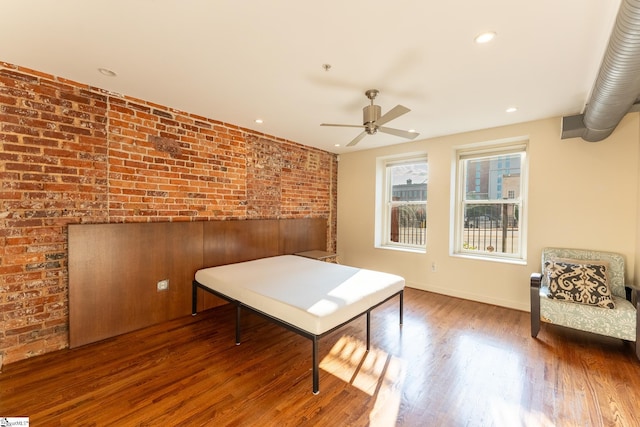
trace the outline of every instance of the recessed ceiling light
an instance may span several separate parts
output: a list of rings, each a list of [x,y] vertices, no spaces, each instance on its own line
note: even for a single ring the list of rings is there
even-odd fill
[[[416,133],[416,130],[414,129],[409,129],[408,132],[411,133]]]
[[[512,113],[517,111],[518,110],[517,107],[510,107],[505,110],[508,113]]]
[[[340,144],[334,144],[335,147],[340,147]]]
[[[262,124],[263,122],[263,120],[261,119],[257,119],[256,118],[255,123]]]
[[[485,32],[478,35],[474,38],[474,41],[479,44],[487,43],[491,41],[495,38],[496,34],[496,33],[492,31],[487,31],[489,32]]]
[[[98,71],[102,74],[109,77],[114,77],[118,75],[113,71],[109,69],[103,68],[98,68]]]

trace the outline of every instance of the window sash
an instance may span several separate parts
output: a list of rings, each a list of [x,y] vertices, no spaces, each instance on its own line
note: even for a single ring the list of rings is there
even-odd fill
[[[525,240],[523,223],[523,200],[526,196],[525,192],[526,162],[526,142],[508,146],[490,146],[458,151],[458,181],[456,200],[455,242],[454,253],[509,259],[524,259]],[[481,184],[482,179],[476,176],[468,177],[470,161],[480,161],[494,162],[516,155],[518,164],[511,163],[510,167],[500,166],[505,170],[518,170],[519,176],[516,189],[512,182],[505,188],[504,179],[508,174],[503,175],[492,183],[489,175],[483,177],[485,184]],[[474,185],[487,191],[474,198],[467,185]],[[488,175],[491,170],[489,165],[485,171]],[[476,164],[476,168],[482,169]]]
[[[419,193],[415,193],[416,189],[409,190],[406,195],[407,200],[393,200],[394,184],[392,179],[394,166],[426,164],[428,159],[424,156],[410,158],[389,160],[384,163],[384,178],[385,184],[384,203],[385,207],[383,217],[381,246],[414,249],[426,249],[426,217],[427,203],[426,188]],[[410,200],[416,198],[423,198],[426,200]]]

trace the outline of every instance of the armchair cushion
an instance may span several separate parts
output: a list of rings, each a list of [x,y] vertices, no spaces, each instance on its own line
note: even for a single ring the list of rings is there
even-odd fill
[[[615,303],[610,290],[608,276],[608,262],[594,262],[577,260],[551,259],[544,262],[544,267],[548,282],[548,297],[560,300],[611,309],[615,309]]]
[[[545,322],[630,341],[636,341],[636,310],[633,304],[625,299],[616,296],[612,296],[616,306],[615,310],[604,310],[599,307],[548,298],[549,288],[544,286],[540,290],[540,315],[540,319]],[[602,311],[606,311],[606,316],[603,315]]]

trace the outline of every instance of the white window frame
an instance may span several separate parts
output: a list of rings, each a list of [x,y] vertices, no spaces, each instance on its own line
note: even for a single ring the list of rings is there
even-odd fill
[[[403,243],[391,241],[391,210],[394,204],[425,204],[425,210],[428,210],[428,201],[407,202],[394,202],[391,200],[392,196],[392,183],[388,173],[389,167],[398,165],[424,162],[428,164],[428,158],[426,153],[414,153],[395,156],[382,157],[377,159],[376,194],[375,231],[375,248],[396,250],[412,252],[426,253],[427,237],[422,245]]]
[[[476,144],[455,148],[454,153],[454,168],[452,188],[452,207],[453,217],[452,222],[450,252],[452,256],[466,257],[494,261],[522,264],[526,264],[527,256],[527,225],[528,217],[527,213],[528,189],[528,141],[524,139],[515,139],[499,142]],[[465,248],[464,240],[465,222],[464,213],[466,204],[499,204],[503,200],[517,204],[519,213],[518,224],[519,233],[518,240],[518,250],[514,253],[492,252]],[[499,200],[465,200],[465,187],[466,179],[464,162],[467,160],[514,154],[521,154],[519,198],[513,199],[504,198]]]

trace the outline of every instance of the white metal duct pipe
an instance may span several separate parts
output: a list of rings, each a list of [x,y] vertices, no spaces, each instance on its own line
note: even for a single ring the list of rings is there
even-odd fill
[[[583,120],[584,126],[582,137],[585,141],[594,142],[603,140],[613,132],[622,119],[631,109],[640,94],[640,0],[623,0],[621,4],[607,49],[589,102],[586,107]]]

